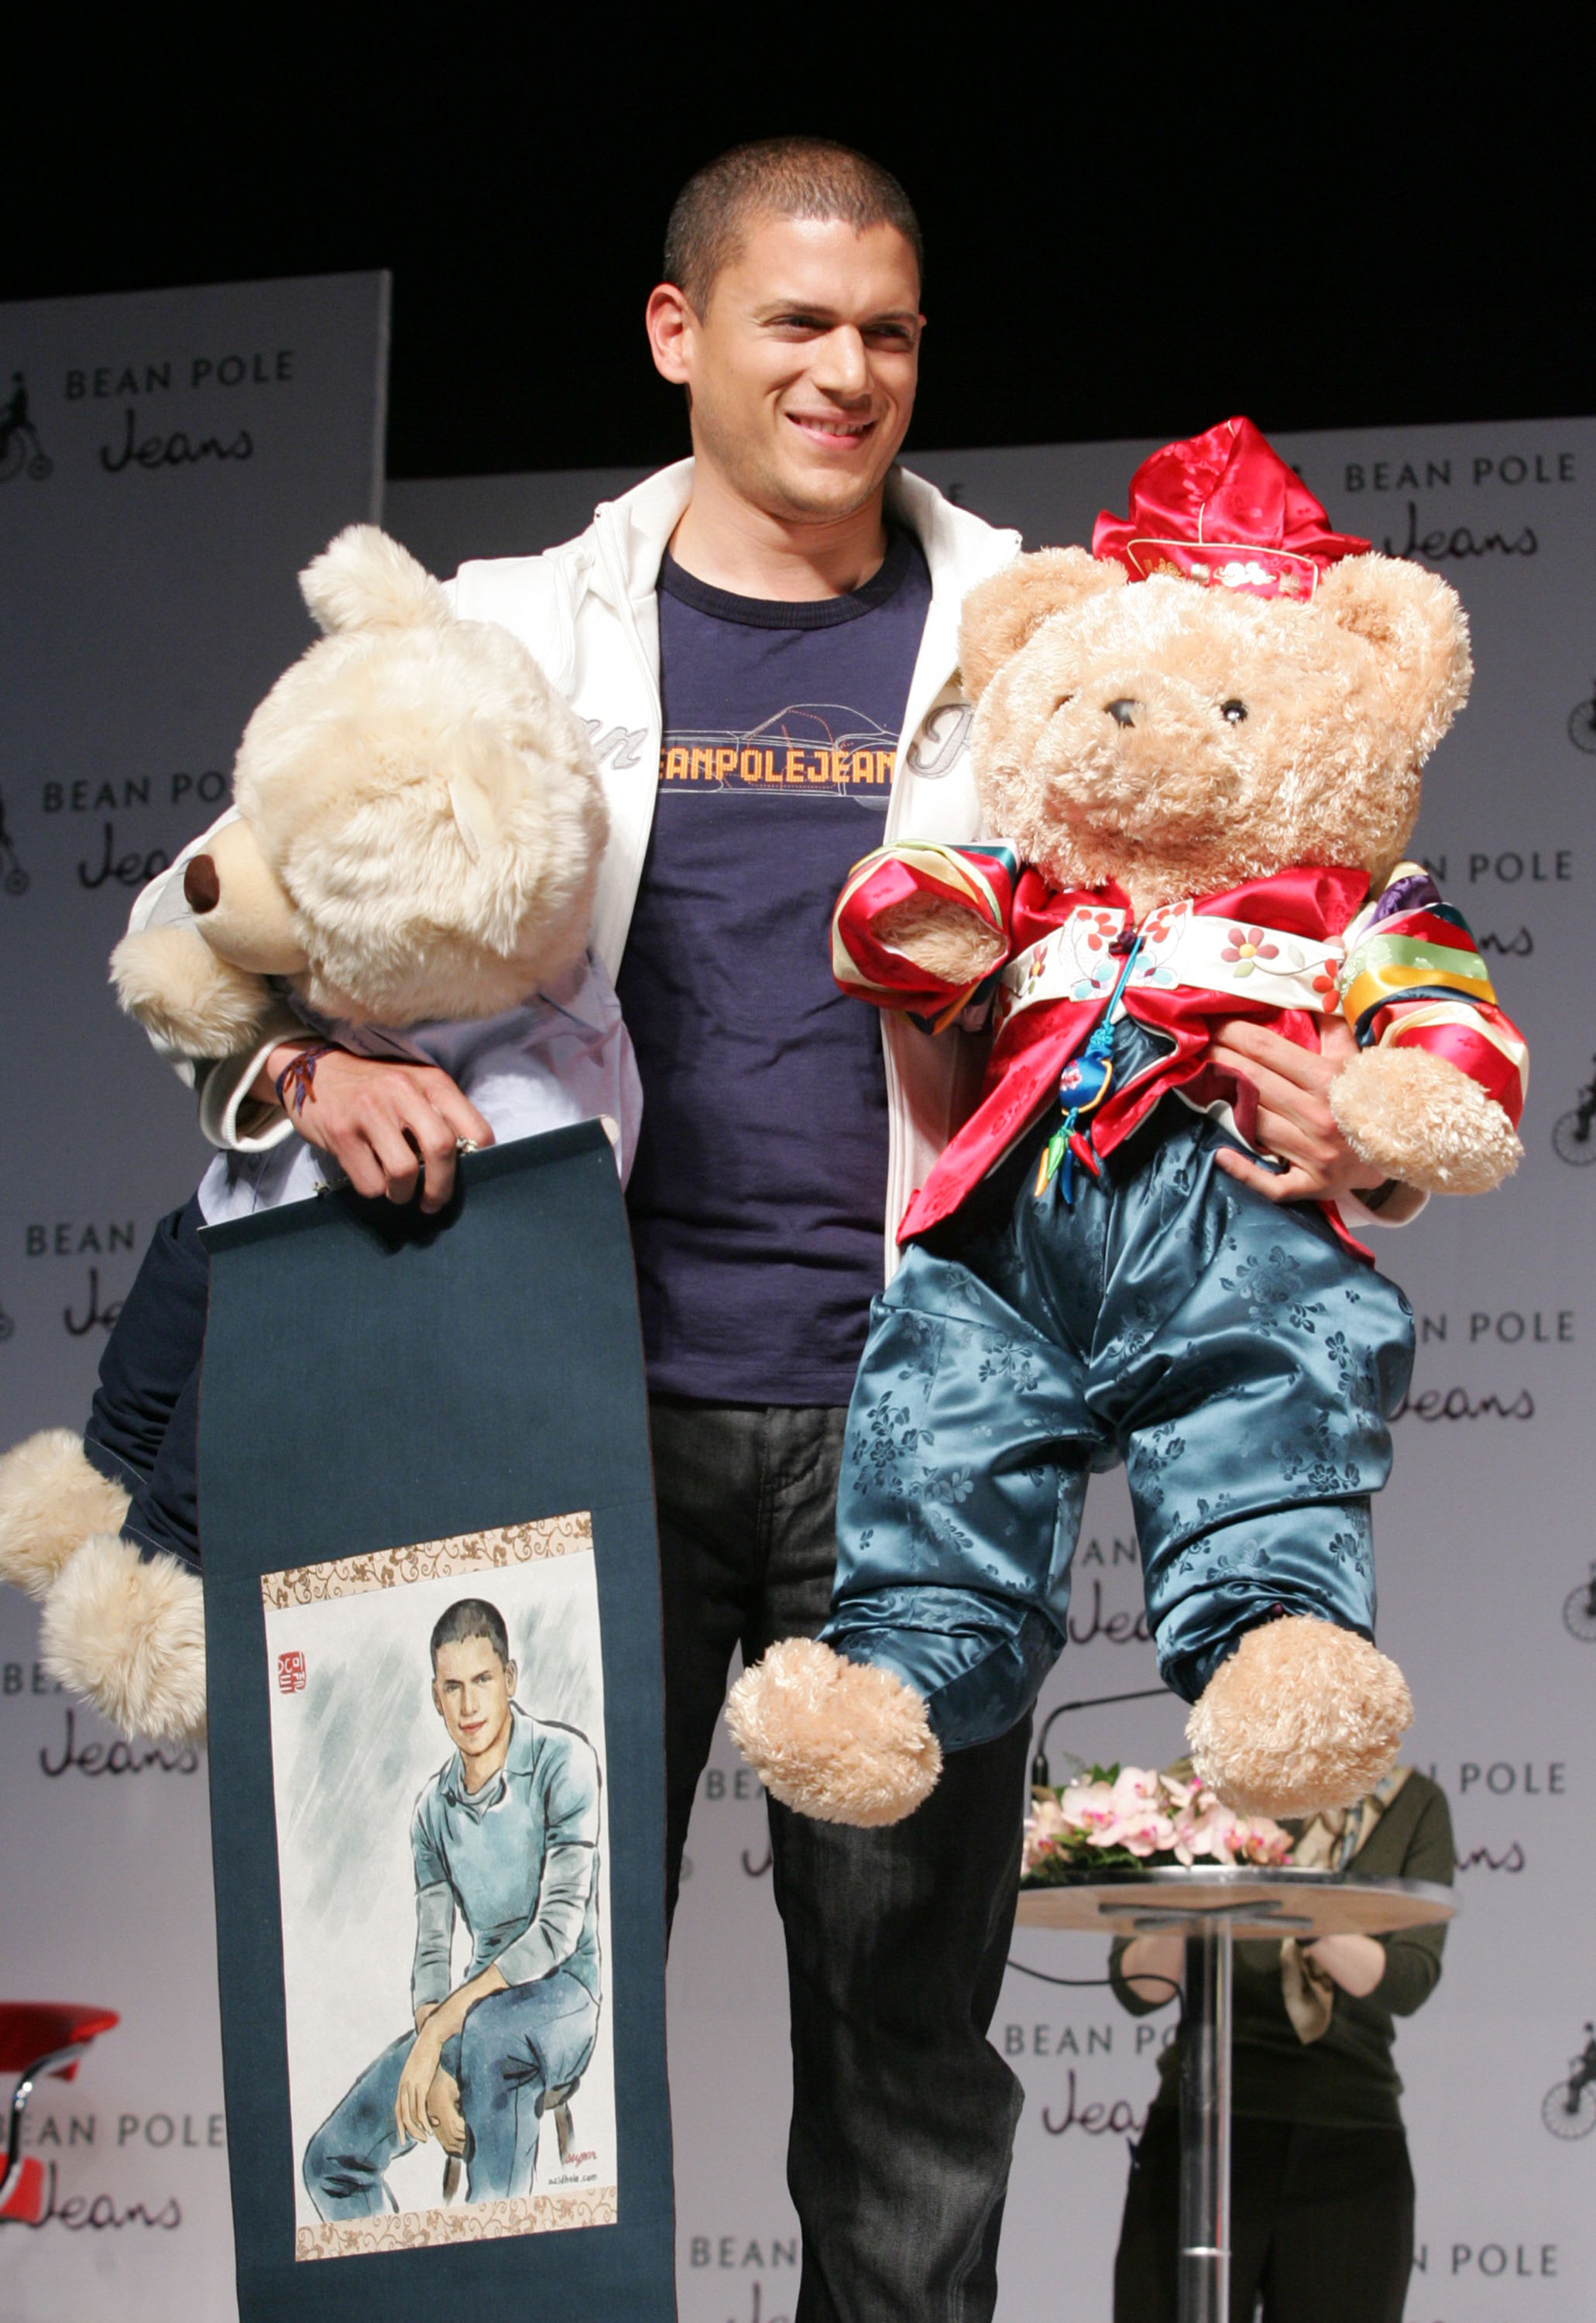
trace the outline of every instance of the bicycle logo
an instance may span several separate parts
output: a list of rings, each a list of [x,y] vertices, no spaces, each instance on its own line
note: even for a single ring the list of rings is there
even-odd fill
[[[1596,1139],[1591,1129],[1596,1121],[1596,1077],[1580,1091],[1575,1107],[1558,1117],[1552,1129],[1552,1144],[1559,1159],[1571,1166],[1581,1167],[1596,1162]]]
[[[29,875],[18,859],[5,821],[4,795],[0,793],[0,885],[7,895],[19,895],[26,892],[31,883]]]
[[[11,399],[0,414],[0,484],[7,482],[24,470],[32,482],[44,482],[53,472],[53,463],[44,451],[29,412],[27,388],[22,371],[14,372]]]
[[[1548,2090],[1540,2108],[1543,2124],[1552,2135],[1565,2141],[1583,2137],[1596,2128],[1596,2025],[1587,2022],[1584,2027],[1585,2042],[1582,2051],[1571,2061],[1570,2075]]]
[[[1596,756],[1596,688],[1592,694],[1577,703],[1570,712],[1567,722],[1567,733],[1572,743],[1583,753]]]
[[[1564,1625],[1573,1636],[1583,1641],[1596,1641],[1596,1562],[1592,1562],[1589,1580],[1570,1592],[1564,1602],[1563,1618]]]

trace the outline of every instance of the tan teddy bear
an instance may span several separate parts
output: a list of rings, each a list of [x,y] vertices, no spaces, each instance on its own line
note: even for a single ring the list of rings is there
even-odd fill
[[[1464,702],[1472,670],[1463,608],[1444,581],[1332,531],[1321,507],[1244,419],[1159,453],[1135,476],[1129,519],[1100,519],[1094,546],[1030,556],[971,594],[960,634],[977,785],[992,846],[888,848],[857,867],[837,910],[832,957],[844,987],[941,1026],[992,999],[993,1046],[982,1102],[908,1207],[902,1266],[876,1310],[847,1427],[833,1610],[820,1640],[781,1643],[735,1689],[728,1716],[740,1746],[776,1795],[809,1814],[861,1823],[895,1821],[928,1795],[945,1752],[997,1737],[1027,1713],[1064,1641],[1070,1563],[1089,1473],[1125,1464],[1161,1675],[1194,1707],[1188,1731],[1198,1772],[1236,1807],[1287,1814],[1346,1804],[1380,1779],[1411,1714],[1401,1674],[1374,1648],[1370,1497],[1390,1471],[1390,1422],[1411,1372],[1411,1314],[1350,1231],[1399,1188],[1473,1193],[1515,1167],[1527,1059],[1462,920],[1404,853],[1418,814],[1421,766]],[[1348,1143],[1388,1181],[1358,1206],[1277,1205],[1215,1163],[1225,1145],[1256,1152],[1254,1093],[1207,1060],[1215,1020],[1248,1016],[1310,1051],[1338,1012],[1358,1043],[1329,1089]]]
[[[41,1601],[44,1665],[127,1731],[186,1740],[205,1731],[205,1676],[196,1474],[198,1383],[207,1276],[202,1226],[315,1193],[338,1173],[296,1129],[327,1046],[444,1067],[502,1141],[596,1116],[611,1131],[624,1176],[634,1145],[641,1097],[614,993],[586,941],[608,817],[587,732],[518,642],[500,627],[456,619],[445,592],[402,547],[371,527],[352,527],[300,576],[305,601],[326,634],[286,673],[251,719],[234,764],[234,808],[142,899],[111,967],[121,1004],[202,1087],[202,1118],[232,1149],[217,1155],[193,1201],[160,1226],[108,1343],[87,1433],[47,1429],[0,1458],[0,1575]],[[297,1035],[302,1046],[273,1106],[250,1096],[266,1053]]]

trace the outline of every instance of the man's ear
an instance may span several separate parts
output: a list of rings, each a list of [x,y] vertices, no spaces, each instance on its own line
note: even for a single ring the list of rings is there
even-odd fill
[[[685,293],[677,285],[666,283],[656,286],[647,300],[645,320],[651,354],[657,372],[672,384],[690,384],[691,359],[690,336],[698,318]]]
[[[1430,754],[1466,701],[1472,672],[1467,619],[1457,592],[1443,579],[1414,563],[1375,554],[1342,559],[1324,573],[1313,604],[1345,629],[1364,638],[1376,652],[1386,688],[1420,763]]]
[[[972,704],[977,702],[1000,667],[1015,655],[1046,620],[1097,594],[1126,584],[1125,568],[1112,560],[1098,560],[1080,546],[1041,551],[1022,556],[1004,571],[977,585],[964,601],[959,629],[959,656],[964,692]]]
[[[507,1693],[512,1696],[515,1692],[518,1677],[518,1665],[512,1660],[504,1665],[505,1672]]]

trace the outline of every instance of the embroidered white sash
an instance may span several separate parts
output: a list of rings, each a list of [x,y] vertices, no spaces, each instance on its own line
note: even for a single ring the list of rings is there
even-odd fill
[[[1189,902],[1155,910],[1142,927],[1142,944],[1127,987],[1203,990],[1318,1015],[1339,1007],[1336,978],[1344,954],[1339,942],[1321,943],[1252,923],[1197,914]],[[1132,921],[1128,910],[1106,906],[1078,906],[1062,924],[1009,962],[1001,974],[993,1018],[997,1029],[1023,1010],[1044,1002],[1100,999],[1112,990],[1124,960],[1109,948]]]

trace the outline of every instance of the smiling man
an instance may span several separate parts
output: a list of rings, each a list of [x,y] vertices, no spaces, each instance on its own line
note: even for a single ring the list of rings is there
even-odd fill
[[[902,187],[874,161],[826,140],[785,137],[741,147],[701,170],[676,201],[647,324],[656,368],[686,391],[694,454],[600,510],[586,534],[541,556],[464,565],[452,587],[456,611],[514,630],[592,728],[611,814],[593,941],[617,979],[645,1087],[644,1128],[628,1193],[648,1363],[664,1585],[670,1902],[732,1657],[820,1627],[829,1609],[844,1420],[873,1299],[894,1261],[893,1229],[979,1089],[982,1049],[958,1031],[936,1038],[845,999],[830,978],[830,911],[851,865],[887,840],[980,838],[956,655],[960,601],[1020,546],[894,464],[913,411],[922,335],[920,227]],[[895,1828],[861,1832],[770,1810],[775,1892],[787,1942],[794,2070],[788,2179],[803,2231],[800,2323],[977,2323],[993,2311],[998,2229],[1021,2088],[985,2036],[1003,1979],[1017,1882],[1028,1731],[953,1757],[930,1802]],[[337,1054],[324,1056],[296,1128],[340,1161],[358,1190],[438,1207],[450,1192],[457,1136],[487,1143],[488,1126],[442,1073]],[[1253,1058],[1276,1142],[1325,1189],[1349,1163],[1323,1097]],[[215,1135],[262,1133],[288,1045],[213,1072],[201,1109]]]
[[[453,587],[460,613],[500,620],[521,637],[592,729],[612,816],[594,940],[616,978],[644,1080],[644,1128],[628,1193],[650,1380],[665,1604],[669,1900],[733,1656],[820,1626],[829,1607],[842,1428],[873,1297],[891,1260],[891,1228],[975,1094],[979,1051],[850,1006],[830,975],[829,914],[850,866],[888,837],[977,835],[956,661],[960,601],[1020,546],[894,465],[913,409],[922,334],[920,230],[903,189],[875,162],[827,141],[784,138],[738,149],[702,170],[676,201],[647,324],[656,365],[687,393],[694,455],[598,511],[587,535],[541,557],[464,566]],[[984,2035],[1001,1985],[1014,1908],[1028,1740],[1023,1730],[954,1762],[928,1807],[895,1830],[861,1833],[771,1811],[775,1890],[788,1944],[794,2090],[788,2177],[804,2236],[800,2318],[977,2320],[992,2313],[998,2226],[1021,2089]],[[298,1127],[339,1159],[360,1191],[446,1198],[457,1134],[485,1142],[486,1129],[441,1073],[325,1056]],[[265,1102],[290,1051],[230,1069]],[[205,1117],[229,1120],[225,1082],[212,1080]]]

